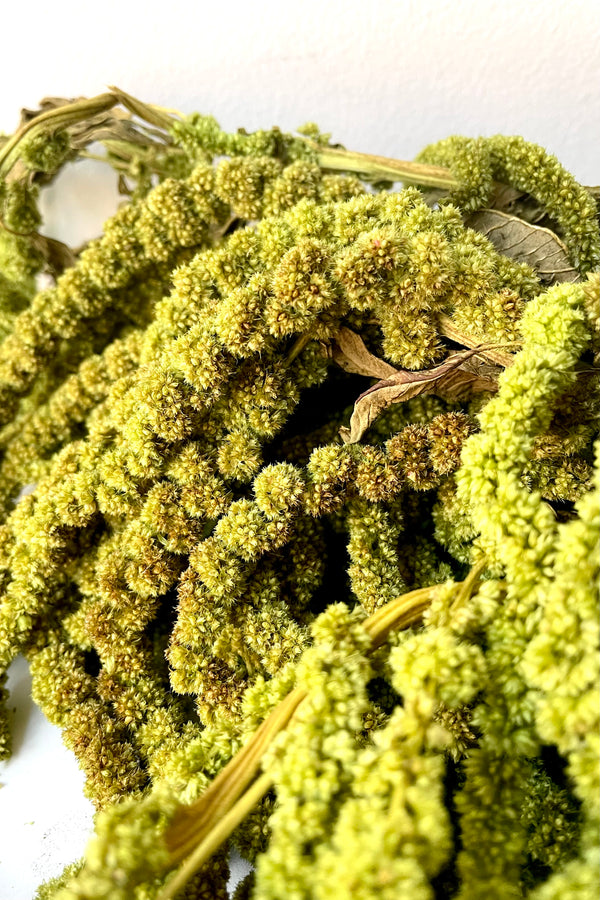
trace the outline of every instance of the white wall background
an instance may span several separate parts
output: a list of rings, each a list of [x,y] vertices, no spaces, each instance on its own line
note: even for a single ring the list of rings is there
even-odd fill
[[[600,183],[600,4],[595,0],[328,0],[225,2],[103,0],[98,6],[75,0],[21,4],[11,1],[2,6],[0,67],[0,131],[13,132],[22,106],[35,107],[43,96],[94,96],[113,83],[146,101],[186,111],[212,112],[226,129],[279,126],[286,131],[313,120],[349,148],[409,159],[428,143],[451,134],[518,133],[549,148],[584,184]],[[61,748],[59,736],[27,703],[28,680],[24,662],[13,667],[11,683],[16,714],[16,757],[0,769],[2,813],[0,817],[0,900],[29,900],[35,884],[81,853],[92,811],[81,798],[81,781],[73,758]],[[96,233],[117,202],[113,174],[87,163],[65,173],[44,199],[47,232],[76,243]]]
[[[0,129],[13,131],[20,106],[35,106],[44,95],[78,96],[101,93],[107,84],[115,84],[143,99],[187,111],[211,112],[229,129],[278,126],[290,130],[310,119],[352,149],[409,158],[426,144],[450,134],[518,133],[549,148],[584,184],[600,182],[600,4],[595,0],[398,0],[301,0],[295,3],[267,0],[217,2],[170,0],[104,0],[100,5],[71,0],[22,4],[12,2],[2,5]]]

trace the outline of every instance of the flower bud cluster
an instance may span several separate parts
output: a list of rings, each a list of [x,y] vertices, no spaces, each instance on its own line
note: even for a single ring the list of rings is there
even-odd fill
[[[497,135],[487,138],[471,139],[457,136],[445,139],[424,149],[418,156],[419,161],[450,167],[459,183],[459,187],[452,199],[459,207],[474,210],[485,207],[491,196],[494,181],[510,185],[519,190],[528,193],[542,204],[551,218],[558,224],[574,265],[587,272],[597,267],[600,248],[597,220],[597,208],[593,196],[561,165],[559,161],[540,146],[526,141],[520,136]]]

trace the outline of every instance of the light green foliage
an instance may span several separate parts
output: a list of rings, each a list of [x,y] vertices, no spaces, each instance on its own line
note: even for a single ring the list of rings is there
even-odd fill
[[[597,877],[598,830],[600,822],[600,773],[598,764],[600,715],[600,679],[598,607],[600,532],[600,460],[596,446],[597,455],[593,489],[578,502],[579,518],[560,527],[557,543],[555,568],[556,576],[548,588],[542,607],[542,615],[538,631],[529,644],[523,660],[523,670],[528,682],[535,690],[535,721],[542,740],[553,743],[568,761],[568,773],[581,806],[583,819],[580,858],[575,877],[591,885]],[[560,889],[564,879],[556,874],[554,890]]]
[[[518,138],[449,139],[425,150],[421,159],[450,167],[460,187],[433,209],[417,188],[371,191],[352,173],[332,174],[318,164],[329,138],[308,126],[312,143],[278,131],[226,134],[211,117],[195,115],[176,122],[165,148],[137,146],[120,168],[115,147],[109,160],[137,184],[130,198],[46,289],[36,293],[33,276],[48,262],[31,242],[40,222],[32,170],[51,176],[72,153],[65,132],[23,146],[27,177],[1,187],[2,222],[20,234],[0,232],[0,503],[0,670],[23,651],[32,669],[34,698],[79,758],[89,795],[101,812],[84,864],[41,890],[40,900],[151,900],[167,882],[172,864],[164,837],[180,804],[193,804],[294,687],[307,695],[260,761],[273,786],[231,837],[258,868],[238,891],[239,900],[373,898],[586,898],[597,873],[598,782],[598,485],[592,450],[598,426],[598,233],[591,198],[551,156]],[[543,289],[535,270],[498,254],[484,236],[464,226],[463,215],[486,204],[498,179],[532,194],[555,220],[584,281]],[[374,653],[363,620],[408,591],[432,588],[423,625],[408,634],[393,634]],[[373,368],[406,385],[407,394],[374,418],[358,444],[341,441],[357,398],[377,383]],[[225,847],[187,885],[181,897],[225,898]],[[446,380],[432,385],[427,371],[461,347],[492,343]],[[458,585],[480,563],[484,581]],[[8,731],[1,719],[0,755],[8,754]],[[20,489],[33,481],[36,491],[12,505]],[[472,395],[481,364],[488,381]],[[355,334],[354,351],[342,350],[349,329]]]
[[[351,564],[348,571],[353,592],[365,610],[370,613],[404,591],[406,586],[398,567],[398,543],[400,539],[402,521],[397,508],[387,510],[377,505],[371,505],[361,500],[354,500],[348,507],[346,515],[346,526],[348,530],[348,553]]]
[[[486,627],[488,649],[490,688],[497,698],[497,709],[482,705],[474,719],[484,732],[480,748],[468,762],[466,787],[457,802],[461,815],[463,846],[458,862],[463,881],[460,897],[476,897],[496,883],[499,890],[517,892],[525,857],[526,833],[513,823],[526,793],[527,757],[536,755],[542,735],[534,725],[536,698],[523,675],[522,665],[535,645],[540,619],[540,606],[555,580],[557,529],[551,509],[535,493],[529,494],[520,481],[534,437],[547,427],[560,392],[574,378],[573,366],[588,343],[582,313],[583,292],[580,287],[556,287],[530,303],[520,327],[528,343],[500,380],[500,390],[480,414],[481,432],[471,437],[462,455],[463,464],[457,475],[459,494],[471,507],[474,523],[481,532],[481,544],[491,563],[505,573],[506,597],[503,605]],[[502,815],[490,820],[485,811],[485,796],[502,796]],[[512,660],[511,678],[506,680],[506,659]],[[506,842],[506,828],[512,820],[510,842]],[[592,577],[585,581],[588,590],[594,591]],[[518,603],[518,618],[512,611]],[[561,728],[568,727],[563,718]]]

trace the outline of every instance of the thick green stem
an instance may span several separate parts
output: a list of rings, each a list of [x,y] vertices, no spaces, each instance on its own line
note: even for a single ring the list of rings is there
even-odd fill
[[[439,188],[449,190],[457,187],[458,183],[447,168],[394,159],[381,156],[320,146],[308,140],[309,145],[316,151],[321,168],[339,171],[349,171],[365,175],[370,178]]]
[[[90,99],[81,99],[46,111],[37,115],[18,129],[0,150],[0,178],[6,177],[17,160],[19,143],[27,136],[38,133],[50,133],[93,117],[110,109],[120,103],[131,113],[160,129],[165,143],[171,144],[170,129],[175,121],[173,117],[154,105],[145,104],[123,91],[115,87],[111,87],[109,92]]]
[[[166,838],[172,865],[185,860],[157,900],[171,900],[237,827],[272,786],[273,781],[269,773],[263,773],[251,784],[260,768],[263,755],[275,736],[285,729],[306,696],[306,692],[296,688],[275,708],[246,745],[225,767],[202,796],[192,805],[180,809],[169,829]],[[371,639],[371,650],[377,649],[385,642],[391,631],[407,627],[419,621],[434,597],[437,587],[433,585],[404,594],[385,605],[362,623]],[[476,592],[487,562],[483,558],[474,568],[464,581],[454,585],[459,598],[464,600]]]
[[[217,821],[224,815],[239,798],[260,769],[262,757],[276,735],[285,729],[299,705],[306,696],[304,691],[295,689],[276,707],[238,754],[224,767],[201,797],[192,805],[182,807],[176,816],[167,834],[167,845],[171,851],[173,863],[185,858],[199,842],[205,840]]]

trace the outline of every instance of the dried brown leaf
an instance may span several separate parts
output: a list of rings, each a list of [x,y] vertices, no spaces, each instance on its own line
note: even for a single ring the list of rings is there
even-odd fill
[[[169,131],[174,122],[173,117],[158,107],[144,102],[115,86],[111,85],[109,89],[118,99],[121,104],[144,121],[153,125],[162,130],[166,131],[165,139],[170,141]]]
[[[461,367],[461,371],[470,373],[474,375],[479,379],[492,380],[495,384],[499,376],[503,370],[504,366],[492,364],[485,359],[482,353],[482,358],[475,356],[465,361]]]
[[[489,203],[490,208],[515,216],[531,224],[544,225],[548,224],[546,211],[543,205],[530,195],[511,186],[500,183],[495,183],[493,193]]]
[[[482,357],[489,360],[496,365],[506,368],[513,364],[514,356],[505,349],[498,347],[492,347],[483,344],[482,339],[469,334],[463,331],[456,326],[451,317],[443,313],[439,313],[437,317],[439,331],[443,335],[456,343],[468,348],[473,349],[478,348],[478,351]],[[505,347],[516,349],[521,345],[510,344],[506,344]]]
[[[443,363],[428,370],[417,372],[397,369],[393,375],[380,381],[357,398],[350,421],[350,427],[340,429],[340,434],[345,443],[355,443],[359,441],[376,418],[388,407],[392,404],[405,401],[422,394],[436,394],[450,400],[458,400],[482,391],[495,391],[497,387],[497,380],[481,373],[483,365],[489,370],[488,364],[482,362],[478,367],[474,358],[479,351],[475,348],[451,354]],[[471,361],[476,364],[467,365]]]
[[[84,100],[84,97],[74,98],[50,97],[46,97],[41,100],[38,109],[21,108],[19,127],[23,126],[41,114],[48,111],[72,104],[78,100]]]
[[[341,327],[335,338],[332,350],[332,356],[335,362],[347,372],[383,379],[387,378],[396,374],[398,370],[390,364],[370,353],[360,336],[347,327]]]
[[[80,150],[94,142],[109,140],[114,140],[146,147],[156,144],[163,146],[171,141],[170,136],[164,132],[147,124],[142,125],[132,121],[132,113],[116,107],[93,114],[80,121],[76,121],[67,126],[73,149]],[[21,125],[28,123],[43,113],[73,104],[76,100],[57,97],[47,97],[42,100],[38,109],[21,109]],[[81,101],[86,98],[76,98]]]
[[[528,223],[515,216],[495,210],[481,210],[470,216],[467,221],[467,225],[485,235],[499,252],[512,259],[529,264],[537,273],[541,280],[547,284],[580,281],[580,276],[576,269],[570,264],[567,249],[561,240],[551,230]]]
[[[70,247],[64,243],[60,241],[38,233],[30,235],[31,243],[44,257],[48,271],[56,278],[67,268],[71,267],[76,263],[77,259],[76,255]]]
[[[156,146],[164,147],[169,137],[149,126],[136,123],[131,120],[131,114],[116,108],[106,113],[101,113],[69,128],[72,146],[78,149],[82,149],[89,144],[98,141],[116,141],[124,143],[137,145],[141,148]]]

